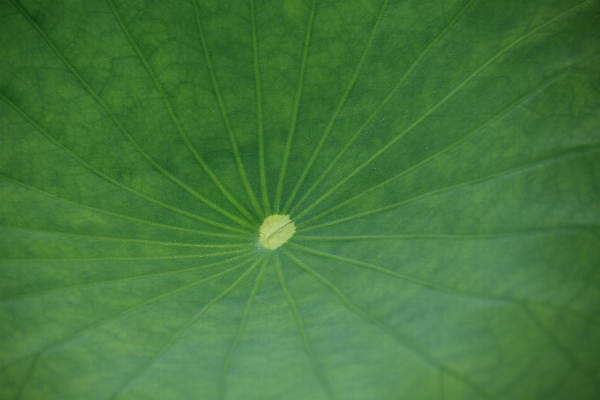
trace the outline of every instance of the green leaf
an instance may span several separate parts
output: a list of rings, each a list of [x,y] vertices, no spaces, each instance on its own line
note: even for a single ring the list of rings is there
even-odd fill
[[[595,0],[486,1],[480,0],[316,0],[246,1],[0,0],[0,398],[7,399],[600,399],[600,47],[599,2]],[[266,216],[281,214],[264,227],[262,242],[259,231]]]

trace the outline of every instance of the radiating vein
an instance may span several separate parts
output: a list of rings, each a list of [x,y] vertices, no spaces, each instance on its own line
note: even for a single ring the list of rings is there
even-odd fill
[[[280,213],[283,187],[284,182],[296,128],[303,85],[306,68],[307,63],[313,24],[316,12],[316,0],[313,0],[312,4],[311,13],[308,20],[304,42],[304,46],[301,66],[299,74],[298,83],[293,105],[292,118],[284,152],[281,168],[280,168],[275,200],[276,213]]]
[[[596,378],[592,376],[589,372],[571,353],[568,348],[561,343],[553,332],[552,332],[537,319],[525,304],[520,304],[521,310],[533,324],[549,341],[552,345],[571,365],[584,374],[597,391],[600,391],[600,387]]]
[[[374,39],[387,9],[388,0],[383,0],[375,23],[371,31],[360,59],[348,84],[321,137],[313,153],[286,202],[283,213],[287,214],[289,209],[306,178],[313,166],[332,129],[356,82],[357,81]],[[292,209],[292,214],[300,205],[302,200]],[[310,188],[306,195],[310,194]]]
[[[338,219],[325,223],[311,226],[306,228],[299,228],[297,232],[306,232],[327,227],[381,213],[402,207],[420,200],[447,192],[501,178],[515,174],[520,173],[562,160],[564,158],[579,154],[584,152],[593,151],[600,147],[600,143],[587,144],[576,146],[557,154],[538,160],[479,178],[427,192],[410,198],[400,202],[361,213],[358,213],[352,216]]]
[[[206,63],[215,95],[223,121],[229,136],[229,140],[233,151],[239,173],[244,187],[250,201],[259,216],[263,213],[248,180],[245,169],[243,165],[233,130],[229,119],[212,64],[207,42],[204,33],[203,26],[201,21],[199,8],[197,0],[194,0],[193,3],[198,31]]]
[[[373,235],[351,236],[308,236],[298,235],[294,237],[294,241],[324,242],[367,241],[405,240],[460,240],[481,240],[503,238],[535,234],[539,231],[523,231],[521,232],[503,232],[487,234],[410,234],[388,235]]]
[[[425,233],[401,234],[383,235],[327,236],[314,236],[298,235],[294,236],[294,241],[324,242],[334,241],[334,242],[357,241],[374,241],[397,240],[489,240],[505,238],[516,238],[524,236],[536,235],[542,233],[573,232],[583,232],[592,236],[596,239],[599,239],[588,226],[580,226],[574,225],[572,226],[542,227],[515,231],[496,232],[473,234],[447,234]]]
[[[439,390],[440,400],[444,400],[446,399],[445,392],[444,377],[444,373],[443,369],[440,368],[438,371],[439,371],[438,378],[438,382]]]
[[[240,250],[232,250],[234,251],[217,252],[194,254],[162,256],[150,256],[128,257],[115,256],[111,257],[69,258],[10,258],[1,261],[38,262],[36,263],[48,262],[91,262],[114,261],[145,261],[168,260],[175,260],[199,258],[211,257],[215,257],[224,255],[239,254]]]
[[[252,222],[256,222],[254,218],[225,188],[196,150],[193,145],[187,134],[182,127],[176,115],[168,98],[156,76],[152,68],[137,45],[117,10],[113,0],[107,0],[113,14],[120,27],[137,56],[150,77],[157,91],[161,97],[171,119],[186,146],[195,159],[214,184],[218,187],[221,192],[238,211]],[[244,226],[253,227],[248,222],[233,215],[227,212],[226,216]],[[211,203],[216,207],[221,208]]]
[[[18,390],[13,398],[13,400],[17,400],[21,399],[22,395],[23,392],[28,383],[31,379],[36,366],[40,356],[39,354],[35,356],[28,369],[23,380],[19,386]]]
[[[436,111],[477,76],[506,53],[530,37],[583,6],[592,0],[587,0],[540,25],[526,34],[521,36],[506,46],[483,64],[458,85],[440,101],[423,114],[386,144],[377,151],[369,158],[348,174],[346,175],[310,205],[303,210],[296,218],[297,219],[308,212],[339,189],[343,185],[387,151],[395,144]]]
[[[367,128],[381,111],[397,93],[403,85],[406,80],[419,65],[432,48],[439,43],[456,24],[474,0],[470,0],[459,12],[440,34],[425,48],[391,91],[358,130],[332,160],[325,170],[320,175],[313,184],[306,192],[293,209],[292,212],[297,210],[310,194],[312,194],[341,158],[358,138]]]
[[[227,382],[227,377],[231,360],[241,340],[244,333],[247,320],[252,304],[254,297],[258,291],[262,278],[270,257],[264,257],[263,263],[260,269],[251,292],[249,295],[246,306],[237,331],[236,336],[226,356],[221,376],[221,391],[223,400],[226,398]]]
[[[391,183],[433,161],[444,154],[460,146],[476,135],[490,125],[504,117],[516,107],[525,101],[535,96],[544,90],[558,79],[568,68],[568,66],[537,86],[532,90],[520,97],[476,128],[466,135],[414,165],[387,179],[331,207],[317,215],[305,221],[307,223],[315,221],[366,195],[384,187]],[[297,218],[301,217],[300,213]]]
[[[314,370],[316,378],[318,379],[324,390],[331,399],[334,399],[335,397],[327,380],[321,369],[320,365],[311,348],[302,318],[301,317],[294,299],[286,284],[278,253],[275,256],[275,265],[280,285],[286,297],[288,303],[292,311],[302,339],[302,343]]]
[[[155,169],[164,176],[193,196],[217,212],[239,224],[241,220],[209,200],[170,173],[159,164],[148,154],[141,147],[126,130],[123,125],[108,106],[77,71],[71,63],[66,58],[50,38],[45,33],[32,17],[28,13],[16,0],[10,0],[13,4],[43,38],[49,46],[71,73],[108,115],[119,130],[134,147],[139,154]],[[244,222],[241,226],[253,227]]]
[[[403,274],[398,273],[378,266],[373,264],[368,263],[336,255],[329,253],[316,250],[294,243],[290,243],[290,246],[300,251],[310,254],[340,262],[347,263],[368,269],[405,281],[416,284],[420,286],[439,291],[447,292],[446,288]]]
[[[42,349],[22,355],[0,366],[0,370],[10,366],[24,359],[33,355],[38,355],[36,361],[42,358],[44,354],[57,349],[68,344],[84,334],[108,323],[123,317],[151,304],[168,298],[199,285],[215,279],[241,268],[251,262],[251,257],[236,266],[219,272],[213,275],[185,285],[178,288],[135,304],[120,311],[87,325],[67,336],[59,339],[48,345]]]
[[[252,31],[253,63],[253,66],[255,78],[255,87],[257,107],[258,140],[259,160],[259,168],[262,198],[265,216],[271,213],[267,187],[266,174],[265,153],[263,117],[262,100],[262,93],[260,77],[260,71],[258,59],[258,42],[256,24],[256,15],[255,2],[254,0],[250,0]]]
[[[356,306],[344,295],[338,287],[306,264],[300,260],[287,250],[282,252],[298,266],[331,290],[340,300],[346,307],[372,324],[406,349],[433,367],[438,368],[453,376],[462,382],[473,388],[486,398],[495,399],[496,397],[488,392],[480,385],[469,379],[466,375],[447,366],[436,359],[425,350],[403,335],[391,329]]]
[[[94,241],[103,241],[123,243],[135,243],[158,246],[177,247],[206,248],[239,248],[247,246],[247,243],[215,244],[191,243],[158,241],[141,239],[104,236],[88,235],[57,231],[47,231],[39,229],[34,229],[0,224],[0,230],[4,229],[46,236],[51,236],[64,237]]]
[[[298,244],[290,243],[293,248],[305,253],[321,257],[342,263],[346,263],[370,270],[435,291],[469,299],[481,300],[485,301],[507,303],[521,307],[523,303],[536,303],[545,305],[556,310],[565,310],[573,314],[588,320],[600,323],[599,319],[582,311],[559,305],[542,300],[523,298],[515,298],[489,294],[466,291],[450,287],[433,284],[421,279],[415,278],[409,275],[400,273],[369,263],[325,252],[312,249]]]
[[[79,203],[53,194],[44,190],[14,179],[0,173],[0,179],[10,183],[38,193],[46,197],[73,207],[91,211],[95,213],[103,214],[123,220],[166,229],[196,234],[200,236],[217,237],[244,240],[248,238],[247,233],[246,235],[238,234],[229,234],[206,231],[191,228],[187,228],[165,224],[143,219],[134,217]]]
[[[47,140],[60,149],[83,167],[102,179],[121,189],[122,189],[153,204],[178,214],[200,222],[226,230],[241,233],[246,233],[249,231],[236,228],[229,225],[217,222],[210,219],[204,218],[176,207],[170,205],[138,191],[116,180],[87,163],[82,159],[43,129],[38,123],[4,95],[4,93],[0,92],[0,98],[8,105],[12,108],[34,128],[44,136]]]
[[[183,325],[177,330],[159,351],[152,356],[152,358],[122,384],[109,399],[115,399],[144,374],[172,347],[182,334],[196,322],[210,307],[224,298],[240,284],[256,267],[261,262],[261,258],[258,258],[254,263],[229,286],[212,299],[197,312]]]
[[[83,289],[103,285],[108,285],[125,282],[155,278],[159,277],[186,273],[218,266],[236,261],[247,257],[253,251],[249,250],[236,256],[219,261],[203,265],[169,271],[144,274],[140,275],[136,275],[105,280],[82,283],[78,283],[70,285],[40,290],[34,292],[24,293],[9,297],[4,297],[0,298],[0,303],[5,302],[12,302],[23,299],[47,295],[67,291]]]

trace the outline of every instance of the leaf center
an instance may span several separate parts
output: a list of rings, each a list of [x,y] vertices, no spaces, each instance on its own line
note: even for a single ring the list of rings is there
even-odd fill
[[[288,241],[294,234],[296,230],[295,224],[291,220],[289,215],[277,215],[272,215],[266,218],[260,228],[260,236],[259,241],[261,246],[267,249],[273,250],[279,247]]]

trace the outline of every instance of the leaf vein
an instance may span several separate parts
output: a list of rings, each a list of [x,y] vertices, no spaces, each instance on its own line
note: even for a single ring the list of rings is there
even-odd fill
[[[246,238],[246,235],[236,234],[229,234],[212,232],[170,225],[130,216],[83,204],[58,196],[36,187],[14,179],[0,173],[0,179],[13,184],[35,192],[52,199],[68,205],[97,213],[106,215],[128,221],[173,230],[197,234],[202,236],[238,239]]]
[[[136,381],[140,379],[160,358],[166,354],[184,332],[192,326],[210,307],[224,298],[232,291],[254,270],[261,260],[262,259],[258,259],[242,274],[232,284],[222,291],[205,305],[197,312],[183,325],[176,331],[160,350],[156,353],[139,369],[122,384],[109,399],[116,399],[129,387]]]
[[[6,97],[4,93],[0,92],[0,98],[13,109],[34,128],[44,136],[50,142],[86,169],[95,175],[117,187],[135,195],[155,205],[181,215],[200,222],[223,229],[234,232],[247,233],[247,230],[238,229],[226,224],[220,223],[207,218],[204,218],[194,214],[160,201],[152,197],[137,191],[118,181],[90,165],[43,129],[37,122]]]
[[[297,122],[305,72],[308,59],[309,50],[313,24],[316,12],[316,0],[313,0],[311,11],[307,25],[301,66],[298,81],[298,85],[295,96],[291,122],[281,167],[276,192],[275,205],[277,214],[280,212],[283,187],[284,182],[290,155]]]
[[[587,0],[579,4],[540,25],[526,34],[521,36],[506,46],[487,61],[471,74],[451,91],[441,100],[422,115],[410,125],[402,131],[369,158],[335,184],[313,203],[302,211],[297,217],[298,218],[308,212],[333,193],[379,157],[426,119],[450,99],[478,75],[506,53],[536,33],[547,27],[591,1]]]
[[[303,346],[310,361],[316,377],[322,386],[328,397],[334,399],[335,397],[315,355],[312,350],[304,325],[302,318],[299,312],[295,301],[287,286],[281,266],[279,255],[275,254],[275,265],[280,285],[290,307],[299,330],[301,337]]]
[[[438,151],[409,168],[375,185],[340,203],[305,221],[305,223],[319,219],[343,207],[347,204],[388,185],[398,179],[412,172],[433,161],[444,154],[460,146],[476,135],[488,126],[501,119],[508,114],[525,100],[529,99],[538,94],[549,86],[559,78],[565,71],[563,70],[542,83],[524,95],[519,98],[469,133],[446,147]]]
[[[266,266],[268,263],[268,259],[266,256],[260,269],[251,292],[249,295],[245,309],[242,317],[234,340],[227,354],[221,376],[221,391],[223,400],[226,398],[227,382],[227,377],[229,370],[231,360],[243,336],[249,313],[254,297],[258,291]]]
[[[32,355],[36,355],[36,364],[44,355],[50,351],[66,345],[72,342],[77,338],[88,332],[131,313],[148,305],[173,296],[184,291],[201,284],[217,278],[228,273],[238,269],[249,263],[252,259],[249,259],[236,266],[213,275],[188,284],[168,292],[140,302],[124,309],[114,314],[93,322],[65,337],[57,340],[40,350],[24,354],[0,366],[0,369],[4,369]],[[33,368],[37,367],[34,364]]]
[[[284,254],[294,262],[298,266],[327,287],[337,296],[346,307],[371,323],[403,347],[411,352],[430,365],[440,369],[453,376],[462,382],[475,389],[486,398],[496,398],[466,376],[462,373],[451,368],[437,360],[414,342],[403,335],[391,329],[362,310],[352,303],[341,291],[337,286],[328,280],[288,251],[284,250]]]
[[[212,63],[200,16],[200,12],[197,0],[194,0],[193,3],[198,31],[207,67],[211,80],[215,95],[223,121],[229,136],[229,140],[233,151],[239,173],[244,187],[247,193],[249,199],[258,214],[263,215],[260,207],[248,180],[246,172],[244,168],[236,141],[219,87]]]
[[[359,76],[380,25],[388,5],[388,0],[384,0],[381,5],[376,21],[371,31],[360,59],[350,80],[319,141],[309,161],[305,167],[285,205],[284,210],[286,214],[288,210],[305,180],[326,141],[350,94]],[[292,214],[302,203],[302,198],[291,211]],[[307,194],[310,194],[310,188]]]
[[[406,80],[419,65],[432,48],[440,42],[454,26],[474,0],[470,0],[459,12],[440,34],[433,40],[417,58],[392,90],[358,130],[332,160],[328,166],[311,187],[307,191],[303,197],[298,202],[294,208],[294,210],[298,209],[310,194],[314,192],[322,181],[329,173],[345,153],[372,122],[379,113],[384,108],[400,89]],[[299,219],[306,212],[302,212],[298,216]]]
[[[10,0],[22,15],[36,30],[54,52],[69,71],[79,82],[82,86],[107,114],[122,134],[133,146],[138,154],[140,154],[144,160],[164,176],[193,196],[211,208],[234,221],[239,223],[238,219],[231,219],[232,215],[203,196],[166,170],[159,164],[148,154],[140,146],[127,131],[119,120],[108,106],[81,75],[77,71],[74,67],[66,58],[54,43],[29,14],[26,9],[15,0]]]
[[[299,229],[298,232],[305,232],[326,227],[377,214],[399,208],[435,195],[479,184],[535,169],[561,160],[568,157],[595,150],[600,147],[600,143],[593,143],[591,144],[579,145],[557,154],[538,160],[479,178],[434,190],[410,198],[400,202],[361,213],[356,214],[352,216],[338,219],[330,222],[312,226],[307,228]],[[304,224],[300,223],[299,228]]]

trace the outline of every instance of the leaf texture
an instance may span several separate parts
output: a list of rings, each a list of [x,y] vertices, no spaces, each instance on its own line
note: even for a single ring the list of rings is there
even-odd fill
[[[600,42],[599,1],[363,0],[129,1],[117,0],[0,0],[0,397],[4,399],[441,399],[599,399],[600,395]],[[270,215],[289,215],[296,230],[273,250],[260,245],[260,225]]]

